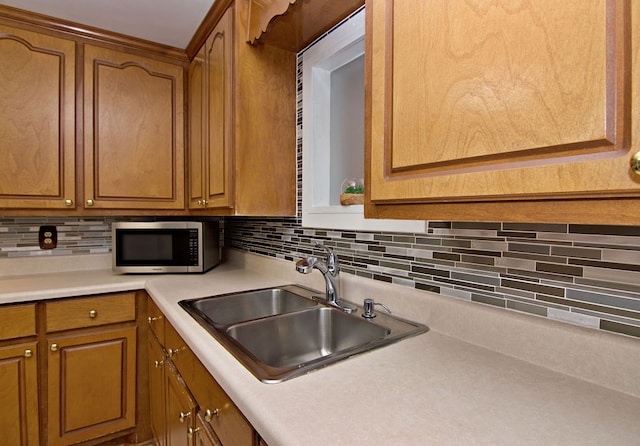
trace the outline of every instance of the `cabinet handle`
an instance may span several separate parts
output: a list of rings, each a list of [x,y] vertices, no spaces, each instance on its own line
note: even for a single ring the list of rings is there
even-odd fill
[[[27,358],[28,358],[32,357],[33,353],[34,352],[30,349],[26,349],[24,353],[24,357]]]
[[[217,408],[212,411],[210,409],[206,409],[204,416],[205,421],[210,422],[211,422],[213,416],[218,417],[219,415],[219,408],[218,410]]]
[[[635,153],[631,159],[630,164],[631,168],[636,174],[640,175],[640,151]]]
[[[192,439],[195,433],[199,431],[200,431],[200,427],[196,428],[189,427],[187,433],[187,437],[190,439]]]
[[[94,200],[92,199],[87,199],[86,201],[86,205],[89,206],[93,206],[94,204]]]
[[[58,344],[54,343],[52,345],[51,343],[50,350],[53,352],[59,351],[58,350],[59,347]]]
[[[164,364],[164,360],[155,360],[154,363],[154,367],[158,368]]]
[[[154,317],[150,317],[152,316],[148,317],[148,323],[150,324],[158,320],[161,320],[162,318],[162,316]]]
[[[89,313],[89,317],[93,319],[97,317],[97,311],[95,310],[90,310]]]
[[[73,205],[73,200],[69,199],[66,199],[64,202],[65,206],[70,207],[74,206]]]
[[[191,412],[180,412],[180,414],[179,419],[180,423],[184,423],[187,418],[191,416]]]

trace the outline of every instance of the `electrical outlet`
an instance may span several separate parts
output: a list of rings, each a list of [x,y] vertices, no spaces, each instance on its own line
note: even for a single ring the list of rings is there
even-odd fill
[[[57,230],[56,226],[41,226],[39,230],[39,245],[41,249],[52,249],[56,248],[57,244]]]

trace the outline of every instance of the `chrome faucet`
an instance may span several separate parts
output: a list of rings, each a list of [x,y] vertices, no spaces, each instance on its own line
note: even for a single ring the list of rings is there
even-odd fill
[[[319,270],[323,275],[326,285],[326,294],[325,298],[328,305],[335,307],[349,313],[355,312],[356,308],[342,303],[340,299],[340,284],[339,275],[340,269],[337,255],[329,248],[317,242],[316,247],[323,248],[326,252],[326,261],[320,260],[316,257],[311,256],[300,260],[296,263],[296,269],[299,273],[308,274],[312,272],[314,268]]]

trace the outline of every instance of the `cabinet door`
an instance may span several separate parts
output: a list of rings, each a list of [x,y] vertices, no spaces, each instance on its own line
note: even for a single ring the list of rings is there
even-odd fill
[[[184,133],[183,70],[181,66],[116,51],[85,45],[84,108],[85,206],[97,208],[146,209],[184,209]]]
[[[0,348],[0,433],[2,433],[2,444],[25,446],[38,446],[39,440],[38,394],[36,343],[30,343]]]
[[[254,436],[254,429],[238,408],[195,356],[189,352],[192,357],[192,372],[187,383],[191,392],[197,400],[207,428],[212,430],[225,446],[239,446],[252,444]]]
[[[136,366],[136,328],[111,329],[83,335],[71,335],[48,338],[48,418],[49,444],[53,446],[66,445],[120,431],[135,425]]]
[[[233,68],[233,7],[229,7],[205,43],[206,83],[205,127],[204,128],[205,156],[203,161],[206,165],[204,178],[207,207],[233,207],[234,202],[233,175],[233,161],[232,151],[234,147],[233,134],[234,121],[233,116],[232,90]]]
[[[74,148],[75,112],[75,44],[71,41],[0,25],[0,112],[0,204],[0,208],[61,208],[72,207],[75,196],[75,152]]]
[[[150,363],[149,366],[149,397],[151,426],[157,445],[162,446],[166,445],[165,412],[165,360],[162,348],[154,336],[149,336],[148,346]]]
[[[189,98],[188,102],[189,118],[189,134],[188,158],[189,168],[188,193],[190,209],[201,209],[206,206],[205,177],[205,151],[206,143],[203,138],[206,125],[204,121],[206,114],[204,107],[207,101],[204,96],[206,92],[205,78],[206,79],[204,56],[205,58],[205,46],[203,46],[191,62],[188,69],[188,82]]]
[[[631,110],[638,110],[640,96],[632,93],[630,79],[638,77],[637,63],[638,25],[629,15],[633,7],[637,19],[639,6],[622,0],[562,1],[546,0],[508,4],[485,1],[471,3],[446,1],[408,2],[390,1],[368,1],[368,78],[368,169],[370,192],[369,216],[376,216],[375,205],[399,203],[442,203],[511,200],[558,200],[581,199],[640,196],[640,178],[630,170],[630,158],[635,150],[631,145]],[[638,208],[625,210],[637,222]],[[439,218],[444,216],[429,214],[426,206],[424,218]],[[508,212],[496,217],[511,219]],[[475,208],[466,206],[467,214]]]
[[[167,418],[166,423],[167,435],[166,442],[167,446],[179,446],[191,444],[191,432],[194,427],[193,420],[196,409],[196,405],[178,373],[170,364],[165,368],[166,374],[166,396]]]

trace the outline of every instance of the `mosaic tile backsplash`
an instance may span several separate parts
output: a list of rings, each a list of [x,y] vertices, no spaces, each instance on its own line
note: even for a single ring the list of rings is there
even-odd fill
[[[583,225],[473,222],[429,222],[427,234],[415,234],[379,232],[356,232],[302,228],[298,219],[271,219],[225,218],[225,245],[255,253],[293,261],[303,256],[323,254],[313,245],[318,241],[333,248],[339,255],[343,271],[363,277],[434,292],[446,296],[463,299],[585,326],[640,337],[640,227],[596,226]]]
[[[254,253],[292,261],[304,256],[323,254],[314,245],[318,241],[338,252],[343,272],[458,298],[580,325],[640,337],[640,227],[555,224],[471,222],[428,222],[428,232],[418,234],[332,230],[302,227],[298,218],[260,218],[228,217],[223,221],[224,245]],[[109,253],[111,246],[110,228],[114,218],[0,218],[0,257]],[[38,243],[39,225],[53,225],[58,227],[58,247],[53,250],[40,250]]]

